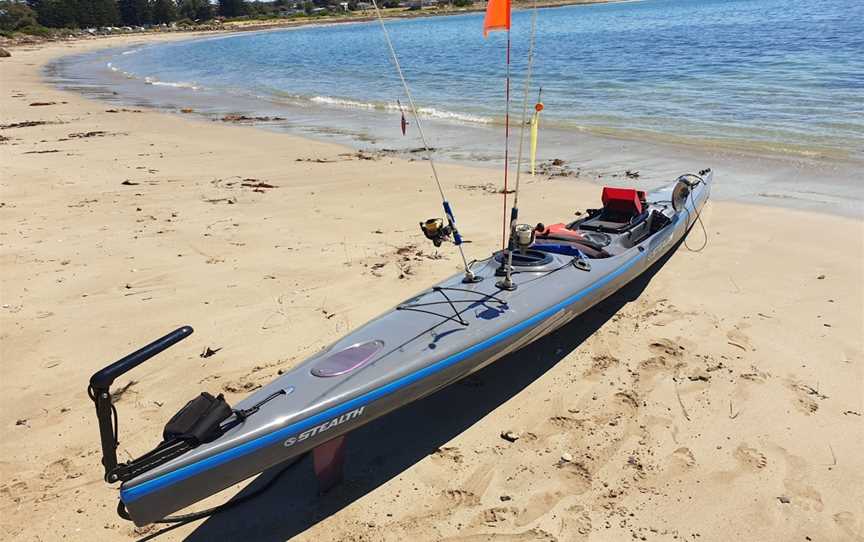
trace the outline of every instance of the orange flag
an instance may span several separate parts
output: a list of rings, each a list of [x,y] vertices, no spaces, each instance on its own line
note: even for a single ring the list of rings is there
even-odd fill
[[[489,32],[499,30],[509,30],[511,26],[511,0],[488,0],[483,29],[484,33],[484,37],[488,36]]]

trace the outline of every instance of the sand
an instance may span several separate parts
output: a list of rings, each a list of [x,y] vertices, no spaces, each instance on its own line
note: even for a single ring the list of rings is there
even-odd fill
[[[265,495],[226,513],[174,529],[136,528],[114,515],[117,492],[102,482],[94,411],[84,389],[93,371],[182,324],[194,326],[194,336],[119,380],[121,460],[153,447],[167,418],[200,391],[223,392],[231,403],[354,327],[458,269],[458,257],[450,247],[435,251],[418,233],[417,221],[440,214],[427,163],[387,157],[359,158],[352,149],[258,129],[150,111],[119,108],[51,88],[41,80],[40,65],[62,54],[122,42],[100,40],[18,49],[0,63],[0,124],[40,121],[43,125],[0,129],[0,282],[0,428],[0,538],[7,540],[401,540],[864,540],[864,439],[862,383],[864,356],[864,229],[861,219],[716,200],[704,212],[708,243],[697,228],[665,265],[578,321],[465,381],[352,434],[346,484],[319,498],[307,462],[286,473]],[[494,170],[443,164],[439,168],[474,257],[482,257],[499,243],[501,197],[468,188],[500,181]],[[521,209],[526,222],[564,220],[599,201],[598,186],[583,179],[538,177],[525,183]],[[239,494],[239,485],[201,506]],[[513,443],[500,437],[507,430],[519,436]],[[199,357],[208,346],[216,355]]]

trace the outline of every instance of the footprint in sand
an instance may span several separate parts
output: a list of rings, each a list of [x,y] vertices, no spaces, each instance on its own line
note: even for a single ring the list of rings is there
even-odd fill
[[[446,459],[451,461],[455,463],[462,463],[464,459],[463,455],[457,447],[440,447],[431,455],[436,458]]]
[[[653,352],[660,355],[667,355],[675,357],[679,357],[683,355],[685,347],[670,339],[666,338],[661,338],[649,344],[649,349]]]
[[[516,526],[522,527],[532,523],[552,510],[560,501],[565,496],[563,492],[559,491],[545,493],[535,494],[529,495],[529,504],[518,511],[515,521]]]
[[[807,385],[800,382],[789,382],[788,386],[795,394],[794,403],[798,410],[808,415],[816,413],[819,408],[819,400],[827,399],[826,395],[822,394],[817,390]]]
[[[555,426],[566,430],[570,430],[580,428],[584,425],[584,420],[581,420],[565,416],[555,416],[548,419],[550,423]]]
[[[575,505],[566,509],[565,513],[562,517],[562,522],[561,535],[563,540],[586,540],[592,529],[592,523],[590,515],[582,505]]]
[[[614,356],[608,355],[597,355],[592,358],[592,366],[583,373],[584,378],[601,374],[609,368],[620,364],[620,360]]]
[[[505,522],[513,518],[517,511],[514,507],[495,507],[484,510],[482,513],[482,522],[486,524],[493,525],[498,523]]]
[[[860,521],[856,521],[856,516],[852,513],[847,511],[843,511],[832,515],[834,521],[844,533],[850,541],[859,542],[864,542],[864,522]]]
[[[635,391],[627,391],[619,392],[615,393],[614,397],[621,403],[634,410],[638,409],[639,405],[638,402],[638,397]]]
[[[767,457],[757,449],[748,447],[744,444],[741,444],[736,450],[734,454],[736,459],[751,469],[755,471],[761,470],[767,466]]]
[[[728,345],[729,344],[746,352],[752,351],[753,349],[749,337],[736,327],[736,328],[727,332]]]
[[[647,359],[640,362],[640,371],[652,372],[656,372],[667,369],[669,365],[667,358],[661,354]]]
[[[676,470],[681,470],[681,471],[689,469],[696,465],[696,460],[692,450],[687,447],[680,447],[671,454],[671,466]]]
[[[444,491],[444,496],[449,502],[451,504],[455,506],[476,506],[480,504],[480,498],[472,492],[460,489],[453,489]]]

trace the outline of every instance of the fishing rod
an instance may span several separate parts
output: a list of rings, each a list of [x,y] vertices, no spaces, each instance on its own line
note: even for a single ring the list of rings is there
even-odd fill
[[[507,245],[506,264],[503,265],[504,277],[495,285],[506,290],[514,290],[516,286],[512,279],[512,262],[516,241],[516,231],[518,216],[518,201],[521,175],[525,129],[528,107],[528,99],[533,68],[537,20],[537,1],[534,0],[531,23],[531,30],[529,44],[527,72],[524,85],[523,99],[519,141],[513,205],[510,214],[510,236]],[[506,203],[507,193],[506,182],[508,165],[505,157],[505,188],[504,192],[505,210],[504,219],[506,223]],[[508,73],[507,77],[509,82],[509,28],[508,31]],[[509,83],[508,85],[508,110],[509,108]]]
[[[462,245],[464,241],[457,228],[455,218],[450,205],[445,195],[433,158],[432,150],[427,141],[414,99],[398,59],[397,55],[376,0],[371,0],[394,64],[400,79],[410,107],[425,153],[433,174],[434,180],[440,195],[447,223],[445,227],[442,219],[431,219],[421,223],[421,228],[427,238],[433,241],[437,248],[445,238],[452,236],[452,241],[457,247],[461,256],[465,272],[463,282],[468,283],[478,282],[483,279],[476,276],[471,270]]]

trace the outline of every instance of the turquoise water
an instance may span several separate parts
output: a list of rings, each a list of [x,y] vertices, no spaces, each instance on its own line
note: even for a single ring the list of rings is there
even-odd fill
[[[864,154],[864,0],[648,0],[640,2],[565,7],[539,10],[536,65],[530,100],[542,85],[545,126],[563,131],[578,130],[638,138],[696,142],[706,145],[797,154],[862,158]],[[209,104],[221,97],[244,101],[245,108],[281,112],[290,120],[320,115],[332,124],[355,115],[378,115],[381,119],[375,130],[398,131],[397,98],[405,101],[377,22],[257,33],[148,46],[100,57],[100,62],[132,82],[144,82],[151,90],[170,89],[175,103],[186,93],[190,103],[205,95]],[[505,34],[497,33],[484,40],[481,33],[482,13],[391,21],[387,25],[423,115],[456,125],[495,125],[503,120],[503,66]],[[517,11],[513,21],[514,110],[521,111],[522,77],[525,71],[531,11]]]

